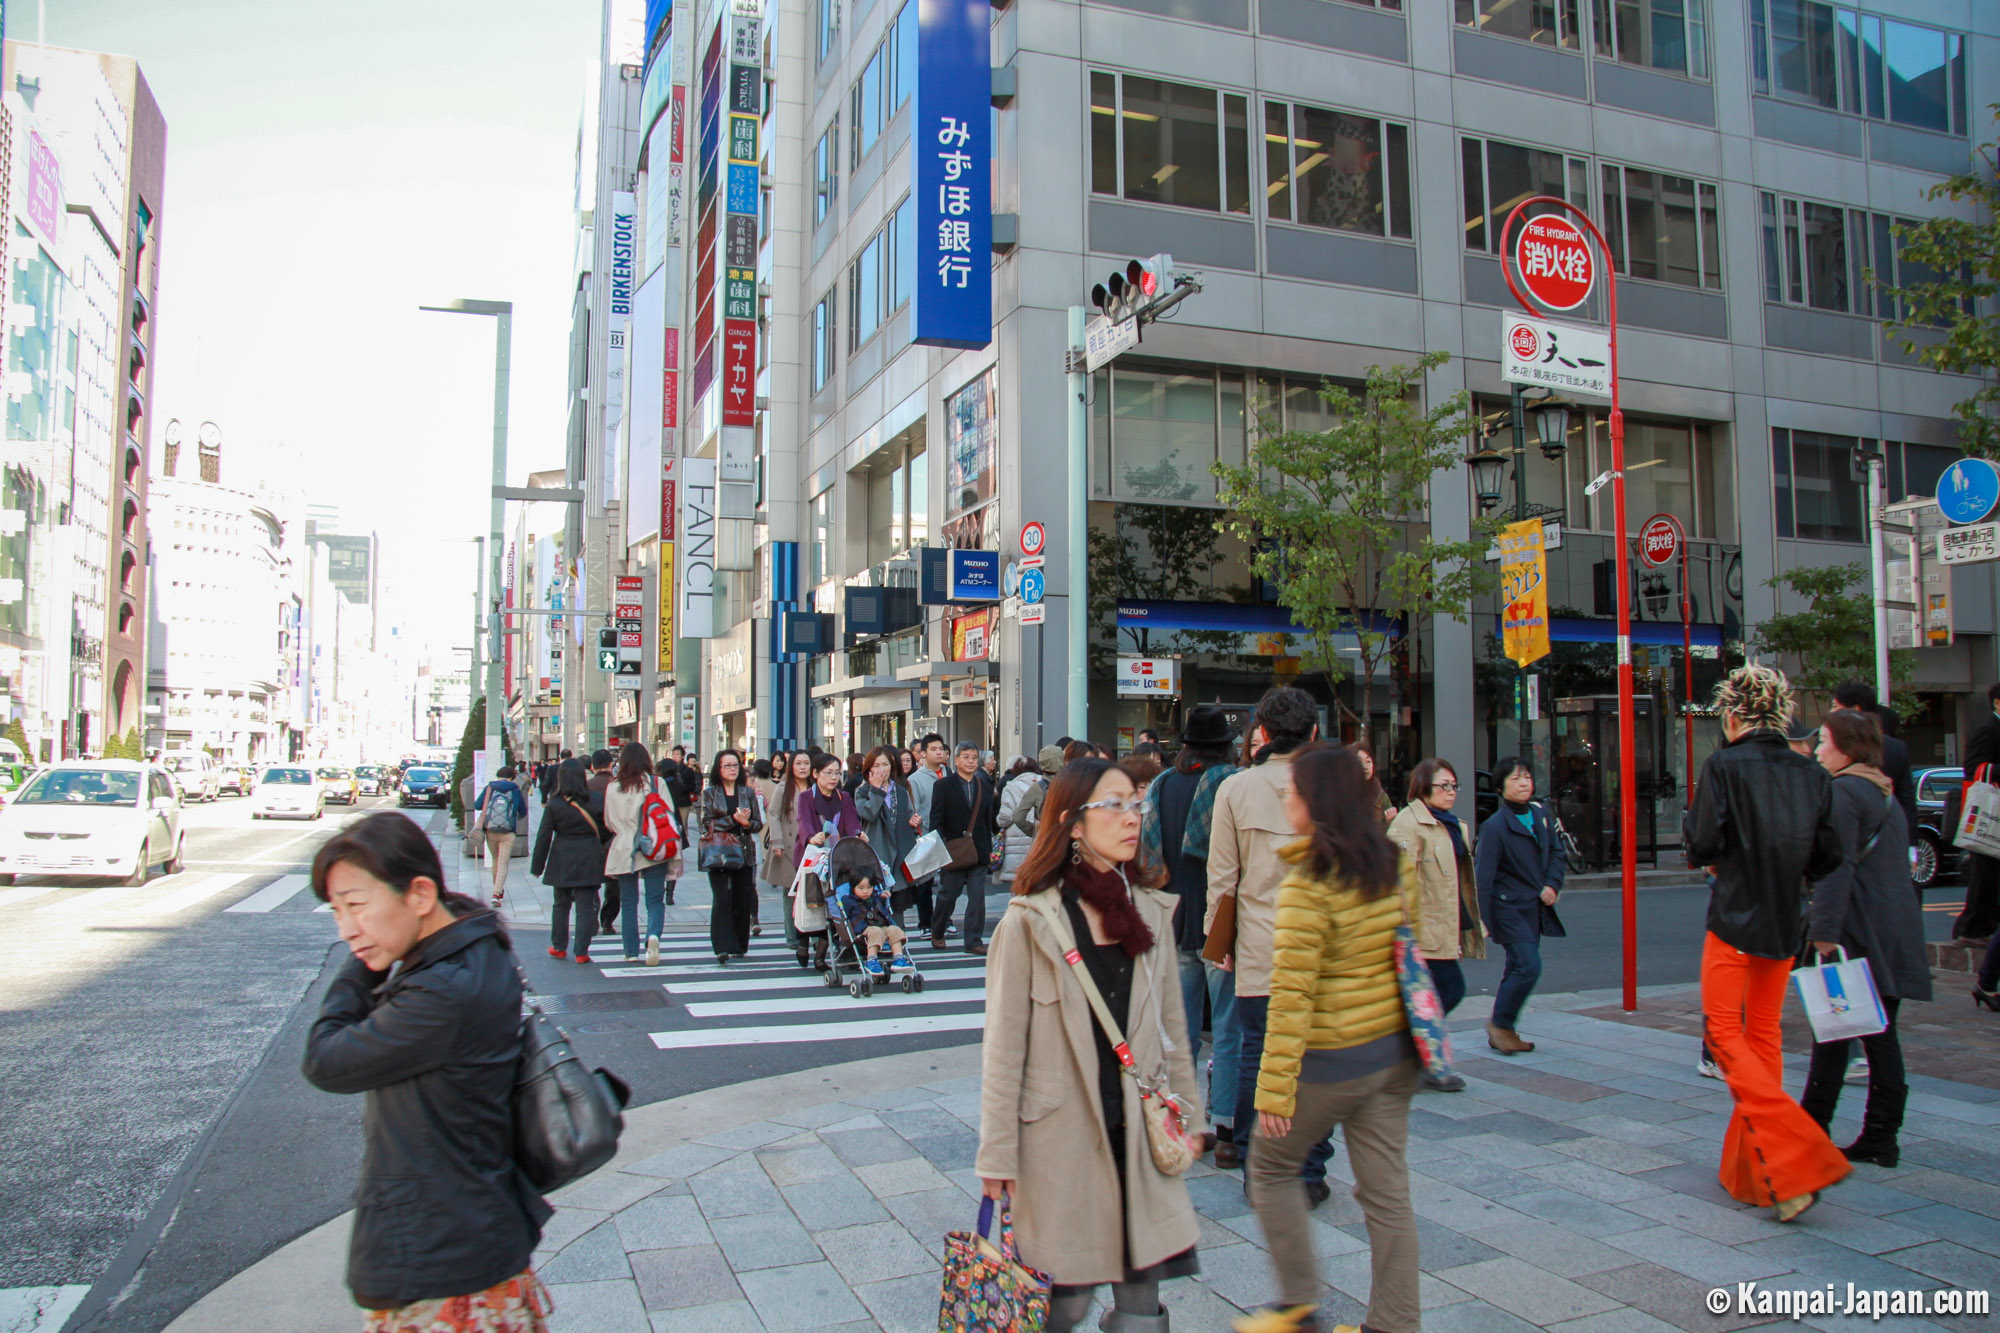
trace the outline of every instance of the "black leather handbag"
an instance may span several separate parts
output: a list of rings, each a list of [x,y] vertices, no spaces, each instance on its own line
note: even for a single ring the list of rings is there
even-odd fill
[[[622,1110],[629,1100],[630,1086],[605,1069],[586,1069],[560,1031],[531,1002],[522,1024],[522,1053],[513,1093],[514,1157],[536,1190],[546,1193],[581,1178],[607,1163],[615,1154],[623,1125]]]

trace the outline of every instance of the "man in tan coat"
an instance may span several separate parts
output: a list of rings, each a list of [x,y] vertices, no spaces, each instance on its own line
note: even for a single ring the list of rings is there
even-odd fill
[[[1261,1060],[1271,984],[1276,907],[1279,888],[1290,868],[1280,851],[1297,839],[1285,811],[1284,796],[1291,783],[1291,753],[1318,737],[1318,706],[1311,695],[1295,687],[1277,687],[1266,693],[1256,712],[1251,745],[1261,760],[1225,779],[1217,790],[1210,841],[1206,929],[1213,933],[1219,906],[1226,897],[1235,899],[1235,937],[1229,964],[1235,972],[1237,1002],[1233,1016],[1242,1039],[1235,1123],[1246,1137],[1256,1122],[1255,1091]],[[1313,1207],[1331,1196],[1325,1180],[1326,1162],[1334,1149],[1325,1138],[1310,1151],[1301,1174]]]

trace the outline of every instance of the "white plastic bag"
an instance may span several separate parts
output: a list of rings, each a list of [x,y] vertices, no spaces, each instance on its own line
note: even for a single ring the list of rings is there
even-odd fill
[[[1817,1042],[1826,1042],[1877,1034],[1889,1025],[1866,958],[1848,959],[1844,949],[1838,950],[1838,961],[1798,968],[1791,975]]]
[[[814,933],[827,930],[829,922],[825,906],[812,904],[804,890],[807,875],[817,875],[824,883],[826,866],[830,860],[831,846],[826,844],[808,844],[796,872],[791,894],[793,924],[799,932]]]
[[[1962,850],[2000,858],[2000,788],[1990,781],[1978,780],[1967,786],[1960,820],[1953,841]]]
[[[919,883],[946,867],[951,859],[941,835],[933,830],[923,834],[904,858],[902,868],[906,881],[911,884]]]

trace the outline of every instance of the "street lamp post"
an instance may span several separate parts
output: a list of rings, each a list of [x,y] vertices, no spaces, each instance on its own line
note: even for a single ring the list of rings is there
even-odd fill
[[[485,550],[486,587],[488,600],[497,614],[502,578],[504,547],[504,500],[500,492],[506,483],[507,444],[512,302],[460,299],[438,305],[419,306],[420,311],[488,316],[496,318],[496,345],[493,406],[492,495],[490,502],[490,529]],[[484,747],[487,756],[486,773],[496,773],[503,762],[504,751],[501,738],[505,706],[503,694],[501,654],[497,643],[484,661],[486,709]],[[478,667],[478,641],[475,633],[474,677]]]
[[[1529,503],[1527,496],[1527,405],[1522,385],[1512,385],[1509,413],[1511,436],[1511,464],[1514,487],[1513,517],[1516,523],[1539,517],[1563,517],[1563,507]],[[1491,449],[1490,439],[1497,427],[1483,433],[1480,448],[1465,460],[1472,471],[1479,505],[1482,514],[1499,506],[1502,496],[1503,475],[1510,464],[1510,456]],[[1569,405],[1551,396],[1539,401],[1534,408],[1536,432],[1543,456],[1557,462],[1565,455]],[[1516,665],[1516,702],[1521,708],[1523,751],[1532,750],[1532,725],[1526,714],[1523,694],[1526,669]]]

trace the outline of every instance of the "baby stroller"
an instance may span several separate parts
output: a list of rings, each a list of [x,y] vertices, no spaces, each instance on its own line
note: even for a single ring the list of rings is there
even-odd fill
[[[871,971],[866,956],[866,928],[869,924],[894,926],[882,867],[871,846],[859,837],[842,838],[832,851],[826,873],[829,886],[825,900],[831,942],[823,977],[830,990],[845,985],[852,998],[869,998],[878,984],[898,983],[906,995],[923,991],[923,980],[908,952],[906,940],[891,961]],[[852,895],[852,888],[864,880],[872,887],[872,897],[864,901]]]

